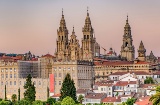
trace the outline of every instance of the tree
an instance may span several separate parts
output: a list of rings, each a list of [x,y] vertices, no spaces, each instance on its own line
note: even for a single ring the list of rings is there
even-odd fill
[[[5,100],[7,100],[6,91],[6,84],[5,87]]]
[[[18,90],[18,101],[20,101],[20,87]]]
[[[0,100],[0,105],[8,105],[12,104],[8,101],[2,100],[1,102]]]
[[[75,84],[73,80],[73,78],[71,81],[71,77],[69,73],[68,72],[64,80],[63,81],[62,86],[60,92],[61,93],[60,100],[62,101],[65,97],[69,96],[70,97],[76,102],[77,102],[76,93],[76,89],[74,85]]]
[[[79,95],[78,100],[82,105],[82,101],[84,100],[84,96],[83,95]]]
[[[24,99],[30,102],[31,104],[34,100],[35,101],[36,96],[35,95],[36,93],[34,83],[33,84],[31,78],[32,80],[32,78],[30,74],[27,76],[26,83],[24,86],[24,89],[26,89],[24,93]]]
[[[22,99],[19,101],[19,105],[31,105],[31,104],[28,100]]]
[[[33,101],[32,105],[43,105],[43,102],[40,100],[35,100],[37,101]]]
[[[133,105],[135,103],[136,99],[134,98],[128,98],[126,102],[127,105]]]
[[[153,105],[160,105],[160,86],[157,86],[156,89],[156,94],[152,96],[151,95],[150,101],[152,101]]]
[[[61,105],[75,105],[75,101],[70,97],[68,96],[66,97],[62,100]]]
[[[51,105],[56,102],[56,99],[54,98],[48,98],[46,103],[49,105]]]
[[[15,102],[17,98],[17,95],[15,94],[13,94],[11,98],[12,98],[12,102]]]
[[[145,81],[144,79],[144,84],[154,84],[155,83],[152,77],[146,77]]]
[[[47,87],[47,98],[49,98],[49,87]]]

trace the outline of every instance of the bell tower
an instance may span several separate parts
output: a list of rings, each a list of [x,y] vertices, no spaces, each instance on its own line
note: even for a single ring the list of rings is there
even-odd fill
[[[139,46],[138,53],[138,59],[141,61],[145,61],[146,54],[146,50],[144,46],[142,41],[141,41]]]
[[[80,52],[81,48],[80,50],[79,39],[78,41],[76,34],[75,36],[74,26],[73,28],[72,35],[70,36],[69,45],[70,56],[70,60],[79,60],[80,58]]]
[[[65,58],[66,53],[68,46],[68,30],[66,26],[66,24],[63,13],[63,8],[62,11],[62,17],[60,21],[60,26],[58,30],[57,28],[57,49],[55,53],[57,59],[61,59],[64,60]]]
[[[87,15],[85,20],[85,24],[83,28],[82,29],[83,34],[82,43],[82,56],[83,60],[92,60],[93,59],[95,54],[94,55],[95,51],[94,52],[95,48],[94,48],[96,40],[94,36],[93,38],[94,29],[92,27],[91,22],[88,11],[88,7],[87,9]]]
[[[128,22],[128,16],[127,14],[126,26],[125,24],[124,30],[123,41],[123,45],[121,47],[121,57],[122,59],[126,59],[128,61],[133,61],[135,56],[135,49],[132,42],[133,42],[132,36],[131,33],[131,28]]]

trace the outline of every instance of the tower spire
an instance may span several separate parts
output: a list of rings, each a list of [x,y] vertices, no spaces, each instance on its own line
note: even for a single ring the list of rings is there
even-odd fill
[[[62,17],[63,15],[63,7],[62,9]]]
[[[87,16],[89,16],[88,9],[89,11],[89,7],[87,5]]]
[[[127,16],[126,25],[128,22],[128,13]]]

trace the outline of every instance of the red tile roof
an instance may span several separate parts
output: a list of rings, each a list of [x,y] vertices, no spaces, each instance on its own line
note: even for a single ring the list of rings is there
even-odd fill
[[[76,93],[85,93],[90,89],[78,89]]]
[[[149,101],[150,97],[151,96],[147,96],[145,97],[141,97],[136,100],[135,104],[138,105],[153,105],[152,102]]]
[[[54,58],[54,56],[50,54],[46,54],[46,55],[41,56],[43,57],[47,57]]]
[[[100,82],[98,80],[95,84],[95,85],[102,86],[112,86],[114,82],[115,81],[104,81]]]
[[[152,73],[155,75],[160,75],[160,71],[156,71],[158,72]]]
[[[136,81],[128,81],[130,82],[126,81],[121,81],[117,82],[114,86],[127,86],[129,84],[137,84]]]
[[[94,99],[101,99],[105,96],[107,95],[103,93],[88,93],[85,97],[85,98]]]
[[[152,75],[150,73],[143,71],[136,71],[132,72],[116,72],[109,75],[123,75],[129,73],[133,74],[133,73],[137,75]]]
[[[56,94],[51,97],[60,97],[62,95],[60,94]]]
[[[153,87],[151,86],[157,86],[154,84],[141,84],[139,88],[148,88],[149,86]]]
[[[99,65],[110,66],[122,65],[133,64],[135,62],[125,61],[103,61],[101,62],[94,62],[95,65]]]
[[[102,100],[103,103],[106,103],[113,102],[111,103],[116,102],[121,102],[121,101],[120,97],[107,97]]]

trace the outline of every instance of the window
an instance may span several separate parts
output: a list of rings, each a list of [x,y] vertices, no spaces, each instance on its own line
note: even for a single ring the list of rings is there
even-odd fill
[[[16,85],[16,81],[14,81],[14,85]]]
[[[36,81],[34,81],[34,85],[36,85]]]
[[[8,69],[6,67],[6,72],[8,72]]]
[[[61,81],[59,81],[59,85],[61,85]]]
[[[54,83],[56,86],[56,81]]]
[[[12,81],[10,81],[10,85],[12,85]]]
[[[14,74],[14,78],[16,78],[16,74]]]
[[[103,88],[101,88],[101,91],[103,91]]]
[[[2,80],[1,85],[3,85],[3,81]]]
[[[39,85],[41,85],[41,82],[39,80]]]
[[[12,68],[10,68],[10,72],[12,72]]]
[[[16,68],[14,68],[15,73],[16,72]]]
[[[111,95],[111,92],[109,92],[109,95]]]
[[[5,71],[3,70],[2,68],[1,72]]]
[[[21,86],[21,81],[19,83]]]
[[[10,74],[10,78],[12,78],[12,74]]]
[[[1,77],[4,78],[4,74],[1,74]]]
[[[59,77],[61,77],[61,73],[59,73]]]
[[[54,73],[54,76],[57,77],[57,73]]]
[[[6,78],[8,78],[8,74],[6,74]]]

